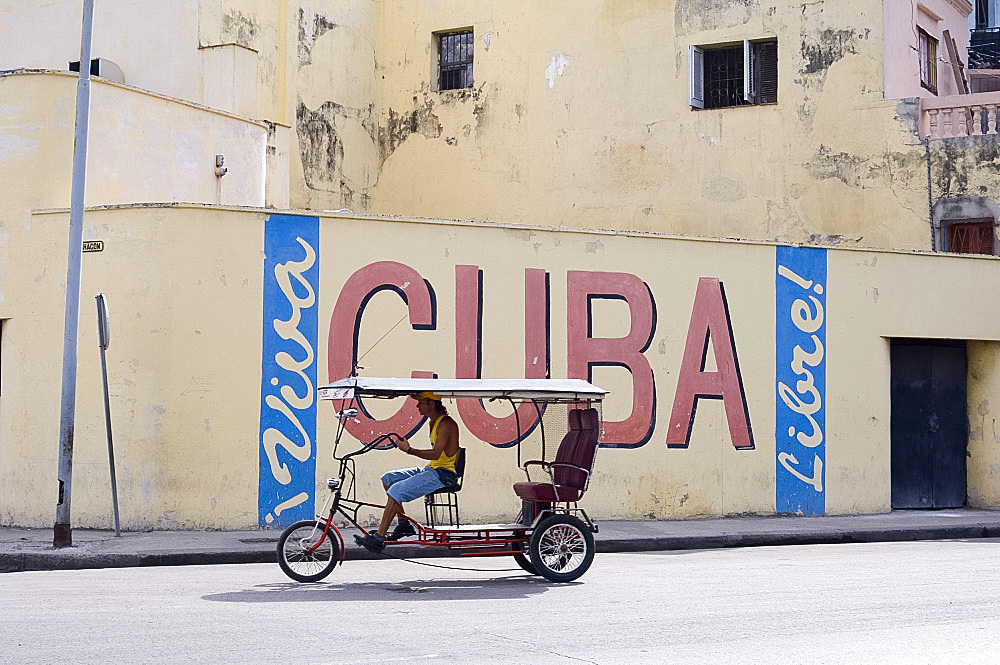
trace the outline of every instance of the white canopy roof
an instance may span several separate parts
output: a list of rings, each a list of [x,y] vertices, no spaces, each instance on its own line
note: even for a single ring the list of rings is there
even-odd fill
[[[414,395],[427,390],[448,398],[462,398],[531,400],[535,399],[549,401],[602,400],[608,392],[586,381],[578,379],[432,379],[361,377],[348,377],[318,388],[319,399],[349,399],[356,395],[363,397],[394,397]]]

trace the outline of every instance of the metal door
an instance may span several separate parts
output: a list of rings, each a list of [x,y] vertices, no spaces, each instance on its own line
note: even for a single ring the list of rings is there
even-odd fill
[[[892,340],[891,348],[891,508],[950,508],[963,506],[966,498],[967,400],[966,346],[964,341],[936,340]]]

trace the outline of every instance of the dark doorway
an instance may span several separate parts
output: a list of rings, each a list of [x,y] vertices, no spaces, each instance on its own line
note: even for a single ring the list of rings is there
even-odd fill
[[[966,500],[967,398],[966,345],[964,341],[936,340],[891,340],[891,504],[893,509],[908,508],[951,508],[963,506]]]

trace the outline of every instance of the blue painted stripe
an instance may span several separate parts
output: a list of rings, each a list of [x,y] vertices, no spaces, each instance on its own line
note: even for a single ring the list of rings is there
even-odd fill
[[[826,384],[826,345],[827,253],[825,249],[813,248],[777,247],[775,282],[776,316],[776,432],[776,484],[775,504],[777,513],[825,514]]]
[[[263,334],[259,442],[259,475],[258,512],[260,525],[284,526],[298,520],[314,517],[316,454],[315,455],[319,274],[319,218],[288,215],[272,215],[265,221],[264,235]]]

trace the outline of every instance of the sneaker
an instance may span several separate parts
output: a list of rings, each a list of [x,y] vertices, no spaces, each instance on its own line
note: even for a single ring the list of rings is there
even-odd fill
[[[370,534],[362,537],[360,534],[355,534],[354,538],[357,544],[363,547],[372,553],[379,554],[383,551],[385,546],[384,539],[376,534]]]
[[[409,520],[401,519],[393,531],[387,536],[387,540],[396,541],[408,536],[416,535],[416,532]]]

